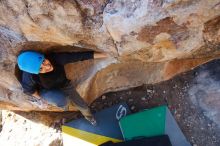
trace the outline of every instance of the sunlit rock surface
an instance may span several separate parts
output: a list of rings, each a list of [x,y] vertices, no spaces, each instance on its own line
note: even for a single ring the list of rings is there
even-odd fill
[[[0,145],[5,146],[33,146],[39,145],[42,146],[58,146],[62,145],[62,138],[61,131],[55,129],[47,126],[46,125],[39,122],[33,121],[19,115],[12,112],[7,111],[3,110],[2,113],[3,128],[0,134]],[[33,117],[36,116],[33,113]],[[42,119],[46,117],[42,117]],[[46,119],[43,120],[46,121]]]
[[[193,68],[215,58],[219,57],[220,53],[219,49],[220,35],[220,0],[146,0],[104,0],[100,1],[94,0],[90,1],[86,0],[64,1],[18,0],[16,1],[8,0],[0,2],[0,101],[0,107],[4,109],[19,110],[59,110],[59,109],[45,105],[39,101],[36,102],[26,95],[23,94],[20,86],[14,74],[14,70],[16,62],[16,57],[19,51],[27,49],[39,50],[44,52],[51,51],[70,51],[91,50],[105,52],[111,56],[107,59],[81,62],[67,65],[66,70],[68,78],[74,80],[78,91],[89,104],[103,93],[110,91],[114,91],[150,83],[156,83],[170,78],[179,73]]]

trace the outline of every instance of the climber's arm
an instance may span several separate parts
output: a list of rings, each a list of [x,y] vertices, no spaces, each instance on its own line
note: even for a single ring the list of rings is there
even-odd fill
[[[72,63],[74,62],[86,60],[91,59],[95,59],[108,57],[107,56],[105,53],[101,53],[92,51],[88,51],[86,52],[68,52],[62,53],[64,52],[54,53],[52,54],[54,58],[55,58],[58,63],[64,65],[68,63]]]
[[[21,86],[22,84],[23,92],[26,94],[31,95],[39,99],[41,98],[37,90],[37,85],[33,79],[32,76],[32,74],[25,72],[23,72],[22,75]]]
[[[94,52],[92,51],[88,51],[86,52],[67,52],[63,53],[65,52],[54,53],[52,54],[54,58],[58,63],[64,65],[68,63],[72,63],[74,62],[86,60],[95,58],[94,57]]]

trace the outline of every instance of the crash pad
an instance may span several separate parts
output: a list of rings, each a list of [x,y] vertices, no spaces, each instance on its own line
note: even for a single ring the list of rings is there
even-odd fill
[[[94,116],[97,121],[97,126],[95,126],[91,125],[88,121],[83,118],[75,120],[74,120],[62,126],[62,130],[63,140],[64,146],[73,145],[73,144],[79,146],[94,146],[99,145],[107,141],[119,142],[124,140],[119,126],[119,119],[123,117],[130,113],[130,111],[126,103],[120,103],[122,104],[115,105],[109,108],[103,110],[94,114]]]
[[[167,106],[161,106],[150,109],[147,109],[137,113],[133,114],[131,114],[120,119],[119,123],[123,134],[124,140],[131,140],[138,137],[149,137],[163,135],[168,135],[173,146],[190,146],[189,142],[186,139],[176,122]]]

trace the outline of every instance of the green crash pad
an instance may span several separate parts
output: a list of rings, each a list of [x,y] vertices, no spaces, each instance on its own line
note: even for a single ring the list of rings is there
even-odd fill
[[[124,117],[120,119],[119,124],[125,141],[126,140],[130,140],[135,139],[141,137],[150,137],[162,135],[168,135],[172,144],[172,146],[190,146],[182,132],[178,126],[175,120],[167,107],[168,106],[160,106],[158,107],[146,110],[133,114]]]
[[[129,115],[125,117],[120,120],[120,126],[123,133],[123,135],[126,140],[130,140],[134,138],[135,137],[143,136],[150,137],[159,135],[163,135],[165,130],[165,122],[166,108],[165,106],[161,106],[150,110],[146,110],[138,113],[136,114]]]

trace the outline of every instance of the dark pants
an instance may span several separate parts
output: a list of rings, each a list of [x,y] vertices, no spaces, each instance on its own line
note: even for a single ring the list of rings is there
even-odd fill
[[[87,104],[82,98],[76,90],[71,81],[64,86],[64,87],[57,89],[52,89],[48,90],[44,89],[40,91],[40,96],[45,99],[48,103],[62,108],[65,109],[68,105],[67,106],[68,100],[68,99],[73,102],[76,108],[86,117],[91,116],[91,114],[90,109],[89,109]]]

